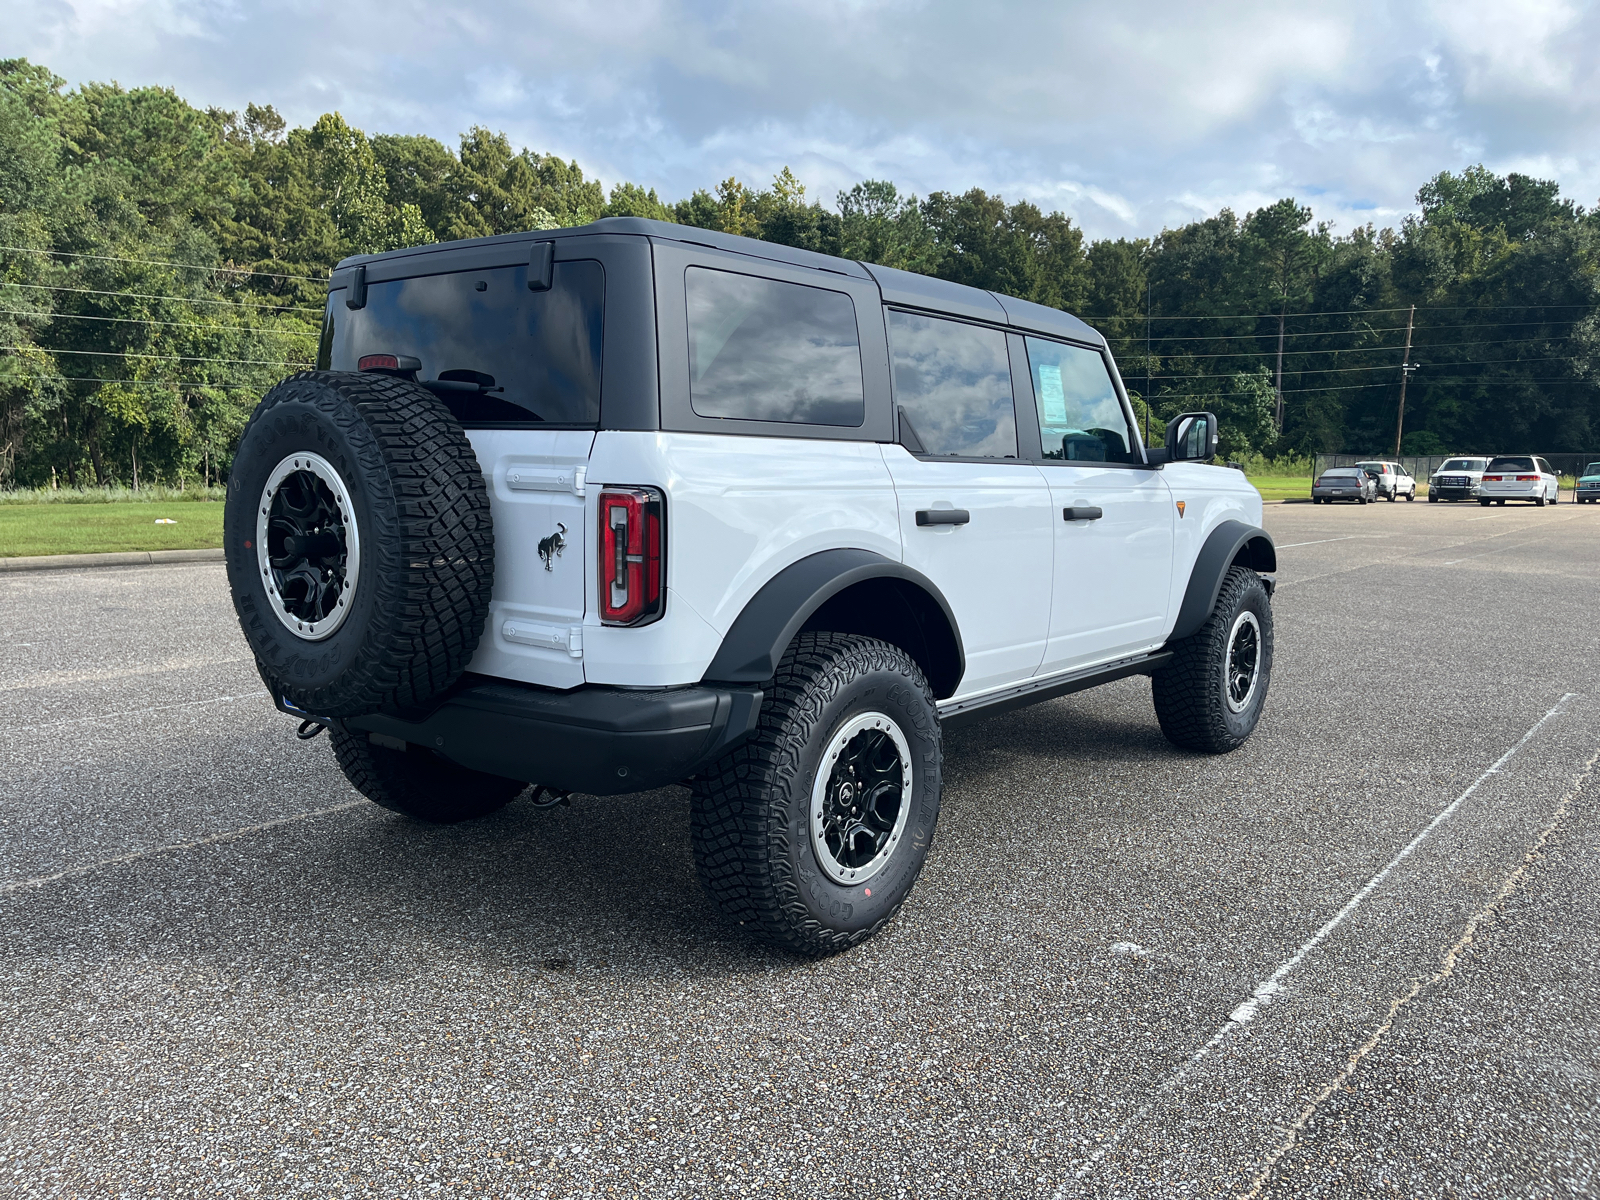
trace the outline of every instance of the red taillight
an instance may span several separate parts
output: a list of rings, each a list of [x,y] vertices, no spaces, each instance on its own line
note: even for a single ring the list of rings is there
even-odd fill
[[[1519,475],[1514,478],[1519,482],[1539,482],[1540,476],[1536,475]]]
[[[1496,475],[1484,475],[1482,478],[1482,482],[1498,482],[1502,481],[1502,476]]]
[[[386,354],[370,354],[358,358],[358,370],[364,372],[395,372],[402,373],[419,371],[421,366],[420,360],[413,356]]]
[[[612,625],[638,625],[660,618],[664,608],[664,497],[658,489],[646,487],[605,487],[599,494],[599,555],[600,612],[602,623]]]

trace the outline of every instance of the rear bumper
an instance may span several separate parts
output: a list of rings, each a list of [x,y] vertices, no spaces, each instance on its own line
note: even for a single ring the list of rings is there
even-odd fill
[[[633,792],[680,782],[736,746],[754,730],[763,697],[761,688],[695,686],[652,690],[621,689],[591,685],[563,692],[471,675],[429,714],[374,714],[337,722],[349,731],[374,733],[432,750],[465,767],[514,779],[597,795]]]

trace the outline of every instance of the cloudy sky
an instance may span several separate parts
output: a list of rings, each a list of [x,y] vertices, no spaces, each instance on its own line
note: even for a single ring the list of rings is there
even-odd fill
[[[1600,17],[1593,6],[1556,0],[1309,1],[1212,5],[1183,0],[1104,3],[936,3],[925,0],[834,0],[688,3],[683,0],[486,0],[462,6],[404,0],[7,0],[0,56],[27,56],[71,80],[171,85],[199,106],[271,102],[295,124],[334,108],[368,132],[425,132],[450,143],[473,123],[507,131],[515,143],[573,158],[609,184],[624,177],[656,188],[670,201],[731,175],[762,184],[786,164],[823,200],[862,178],[887,178],[916,193],[978,186],[1069,213],[1093,236],[1147,235],[1230,205],[1241,211],[1293,194],[1341,230],[1368,221],[1391,225],[1412,208],[1416,187],[1435,172],[1477,162],[1559,180],[1565,194],[1590,207],[1600,198]]]

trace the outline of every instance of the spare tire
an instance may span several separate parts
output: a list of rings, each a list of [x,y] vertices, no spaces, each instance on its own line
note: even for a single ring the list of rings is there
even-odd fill
[[[274,696],[311,715],[340,718],[423,705],[457,680],[475,651],[486,621],[494,573],[492,519],[483,473],[461,427],[441,401],[415,382],[371,373],[303,372],[278,383],[260,402],[246,426],[230,475],[224,520],[225,561],[237,614],[261,675]]]

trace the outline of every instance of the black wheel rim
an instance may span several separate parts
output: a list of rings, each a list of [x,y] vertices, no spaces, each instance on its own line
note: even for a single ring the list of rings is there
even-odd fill
[[[344,519],[327,484],[309,471],[301,470],[287,475],[272,498],[268,524],[267,556],[272,568],[272,578],[285,609],[299,620],[311,625],[327,620],[334,612],[345,588],[347,551]]]
[[[1229,708],[1235,712],[1243,711],[1252,700],[1259,676],[1261,657],[1261,630],[1254,614],[1247,611],[1240,614],[1231,630],[1227,658],[1225,683]]]
[[[337,630],[349,613],[360,571],[360,538],[351,511],[348,490],[332,465],[318,455],[298,454],[283,460],[268,479],[258,506],[256,551],[267,598],[277,617],[290,631],[307,640],[322,640]]]
[[[869,713],[853,718],[836,732],[822,758],[813,792],[811,829],[813,844],[821,867],[836,883],[865,883],[887,863],[906,826],[910,776],[909,749],[896,724],[882,713]]]

